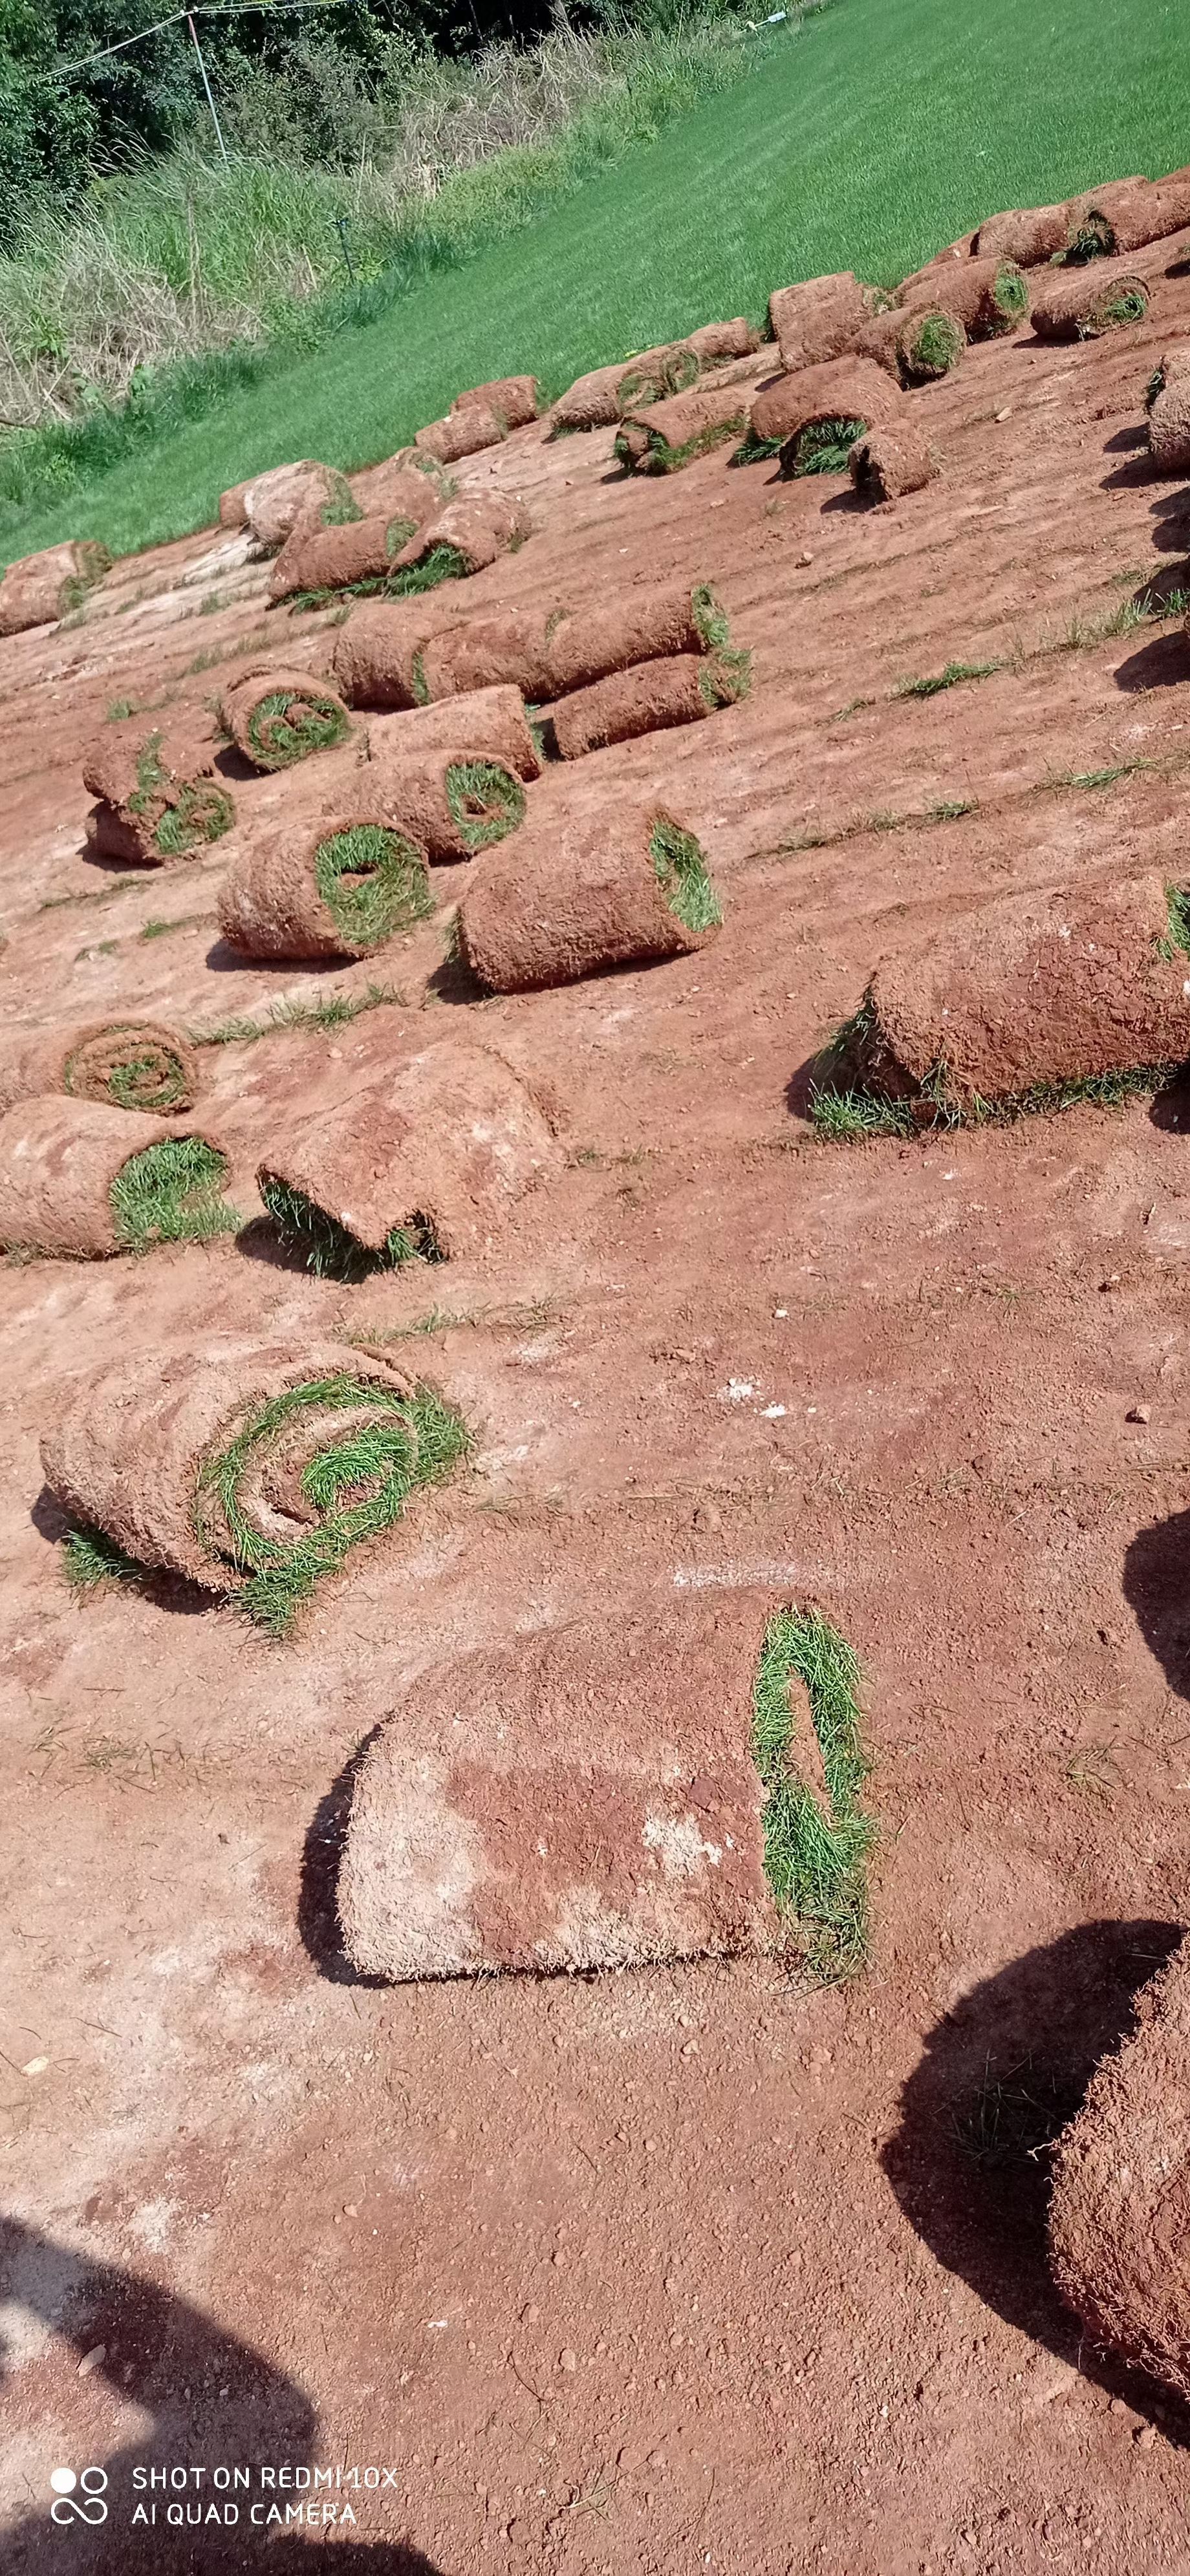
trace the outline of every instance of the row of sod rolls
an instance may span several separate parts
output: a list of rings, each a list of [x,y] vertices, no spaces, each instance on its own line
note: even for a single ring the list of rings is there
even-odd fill
[[[1190,895],[1150,871],[1130,878],[1096,877],[1079,886],[1007,896],[980,905],[919,947],[877,968],[859,1008],[817,1063],[811,1097],[815,1126],[828,1139],[912,1133],[924,1126],[952,1126],[1093,1101],[1106,1104],[1159,1085],[1190,1056]]]
[[[700,719],[746,696],[751,679],[751,655],[732,644],[728,619],[709,584],[633,586],[617,603],[585,611],[558,606],[517,609],[427,628],[411,606],[371,607],[354,613],[337,641],[334,659],[334,682],[353,709],[409,709],[460,700],[499,686],[515,688],[534,709],[544,750],[565,760],[663,727]]]
[[[856,1660],[841,1633],[817,1611],[767,1611],[749,1597],[713,1611],[696,1604],[560,1628],[440,1665],[408,1691],[397,1714],[373,1739],[356,1774],[337,1898],[346,1951],[361,1971],[388,1980],[507,1971],[584,1973],[695,1955],[786,1950],[824,1981],[846,1977],[866,1956],[872,1822],[861,1803],[865,1773]]]
[[[414,519],[406,506],[386,504],[382,513],[330,528],[299,521],[276,561],[270,581],[270,600],[312,606],[336,595],[413,595],[484,570],[501,555],[519,549],[531,531],[528,516],[520,504],[495,492],[446,501],[422,519]],[[426,489],[426,477],[410,477]]]
[[[216,1593],[233,1594],[248,1615],[279,1635],[322,1577],[338,1569],[357,1545],[393,1526],[415,1494],[443,1481],[467,1454],[471,1441],[459,1411],[430,1386],[398,1375],[380,1361],[329,1343],[273,1344],[223,1337],[140,1354],[122,1370],[104,1369],[75,1382],[56,1426],[42,1441],[46,1481],[76,1529],[67,1551],[67,1571],[83,1584],[103,1575],[166,1569]]]
[[[493,1240],[519,1198],[557,1167],[559,1156],[547,1118],[526,1086],[499,1058],[464,1041],[449,1039],[392,1065],[381,1039],[335,1106],[312,1116],[273,1119],[255,1179],[261,1199],[284,1239],[316,1274],[351,1283],[416,1257],[442,1261],[481,1250]],[[23,1101],[0,1116],[0,1246],[30,1257],[98,1258],[168,1243],[203,1241],[239,1230],[245,1219],[229,1201],[230,1155],[211,1129],[59,1095]]]

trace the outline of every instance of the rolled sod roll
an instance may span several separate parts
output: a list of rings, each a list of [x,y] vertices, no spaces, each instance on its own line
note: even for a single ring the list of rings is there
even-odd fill
[[[1079,2111],[1056,2143],[1048,2223],[1050,2267],[1059,2290],[1097,2349],[1110,2348],[1128,2367],[1164,2382],[1183,2402],[1190,2399],[1190,2291],[1185,2250],[1185,2212],[1190,2191],[1190,1951],[1185,1941],[1135,1998],[1136,2027],[1096,2069]]]
[[[903,279],[894,299],[899,304],[908,296],[912,301],[915,289],[925,288],[930,296],[942,289],[957,264],[961,265],[974,255],[978,236],[974,230],[939,251],[926,263]]]
[[[542,1113],[519,1079],[497,1058],[462,1041],[447,1038],[390,1072],[355,1088],[322,1115],[272,1137],[257,1176],[261,1195],[286,1239],[302,1250],[312,1271],[354,1283],[420,1255],[435,1261],[463,1257],[491,1237],[511,1206],[562,1160]]]
[[[61,619],[77,607],[111,567],[113,557],[100,543],[67,542],[10,564],[0,580],[0,638]]]
[[[354,613],[337,641],[333,667],[335,680],[350,704],[415,709],[445,698],[499,686],[513,686],[534,702],[552,693],[546,642],[548,619],[546,611],[508,611],[486,618],[460,619],[436,632],[428,630],[417,602],[381,605]]]
[[[348,1954],[360,1971],[394,1981],[495,1971],[576,1972],[774,1947],[781,1925],[765,1874],[761,1781],[751,1755],[751,1678],[763,1616],[753,1603],[710,1609],[691,1601],[674,1608],[565,1627],[454,1658],[414,1682],[395,1716],[371,1742],[357,1772],[338,1885],[339,1920]]]
[[[1150,872],[1084,886],[1002,897],[945,926],[928,945],[880,966],[869,987],[860,1069],[872,1087],[894,1098],[920,1095],[965,1106],[1013,1099],[1101,1075],[1178,1062],[1190,1054],[1190,962],[1172,937],[1167,892],[1161,875]]]
[[[60,1093],[128,1112],[176,1114],[192,1109],[199,1089],[197,1052],[176,1032],[157,1021],[114,1020],[9,1032],[0,1041],[0,1111],[20,1101]]]
[[[508,849],[489,855],[468,884],[458,910],[460,954],[480,982],[495,991],[527,990],[574,981],[617,964],[665,959],[701,948],[722,922],[721,906],[697,840],[653,800],[622,795],[609,813],[554,816],[527,825]]]
[[[242,849],[227,875],[219,897],[218,915],[223,936],[239,953],[259,958],[366,957],[433,911],[426,851],[386,821],[380,798],[373,795],[367,771],[362,770],[360,788],[342,808],[308,812],[287,823],[275,822]]]
[[[467,1449],[468,1435],[458,1413],[433,1389],[337,1343],[265,1341],[219,1335],[169,1348],[141,1348],[123,1369],[105,1368],[75,1381],[41,1448],[46,1479],[66,1513],[82,1528],[99,1530],[140,1565],[174,1571],[210,1590],[240,1592],[245,1608],[279,1634],[321,1577],[340,1568],[355,1546],[395,1524],[413,1494],[443,1480]]]
[[[412,461],[416,451],[404,451],[352,476],[351,489],[365,519],[383,517],[389,522],[403,519],[416,529],[453,494],[453,483],[435,463],[435,474],[427,473],[425,457]]]
[[[140,845],[135,833],[121,822],[113,808],[100,802],[87,815],[84,826],[88,855],[101,860],[110,860],[126,866],[140,866],[144,863]]]
[[[494,563],[502,553],[516,550],[529,535],[531,524],[526,510],[515,501],[495,492],[458,498],[446,504],[409,539],[394,561],[389,587],[401,596],[437,586],[441,580],[468,577]]]
[[[703,718],[746,695],[750,677],[748,657],[685,654],[654,659],[619,672],[555,701],[543,713],[543,731],[556,756],[567,761],[608,745]]]
[[[220,527],[229,530],[236,530],[247,526],[246,496],[251,487],[251,478],[223,492],[220,497],[218,511],[218,523]]]
[[[730,360],[751,355],[760,345],[759,333],[745,317],[738,317],[728,321],[701,326],[687,335],[689,345],[695,352],[702,368],[712,367]]]
[[[578,379],[554,404],[550,413],[551,435],[555,436],[615,425],[620,416],[618,388],[623,369],[618,362],[589,372]]]
[[[685,393],[647,407],[640,413],[627,412],[615,441],[615,455],[634,470],[654,474],[676,472],[722,443],[741,437],[747,424],[749,401],[747,387],[720,387],[699,385]]]
[[[1007,211],[994,216],[981,225],[975,238],[975,257],[1005,261],[1023,269],[1037,266],[1065,252],[1069,238],[1069,204],[1063,203],[1033,209]]]
[[[954,274],[915,288],[912,293],[902,286],[899,297],[900,309],[913,311],[922,302],[943,309],[962,323],[968,340],[985,340],[1008,333],[1029,317],[1030,287],[1024,272],[1008,259],[973,259],[955,265]]]
[[[117,726],[91,747],[83,762],[83,783],[118,829],[120,846],[132,848],[141,864],[160,865],[197,855],[228,831],[235,819],[232,795],[213,775],[218,742],[210,724],[184,721],[174,728]]]
[[[863,284],[852,272],[841,272],[779,289],[770,296],[768,309],[772,334],[778,344],[783,369],[790,371],[818,366],[845,355],[873,317],[890,301],[881,290]]]
[[[337,469],[308,460],[272,469],[242,488],[245,518],[263,553],[277,552],[300,519],[315,516],[322,525],[356,517],[359,511],[346,478]]]
[[[464,860],[504,839],[523,823],[526,803],[522,781],[514,769],[497,760],[469,754],[454,740],[449,748],[391,755],[379,748],[361,776],[370,807],[384,825],[435,862]]]
[[[929,484],[937,475],[938,468],[927,442],[900,422],[892,427],[885,425],[864,434],[850,446],[848,467],[854,489],[863,497],[877,503],[894,501]]]
[[[539,695],[548,699],[559,697],[643,661],[730,649],[729,623],[711,586],[666,584],[628,589],[614,604],[550,619],[547,632],[548,684]]]
[[[879,364],[902,385],[918,385],[941,379],[959,363],[967,343],[966,331],[960,319],[936,303],[908,313],[898,308],[874,319],[857,339],[854,354]]]
[[[1086,266],[1052,273],[1038,289],[1030,316],[1035,334],[1045,341],[1078,341],[1102,336],[1110,330],[1143,321],[1149,309],[1149,290],[1144,280],[1120,262],[1098,259]]]
[[[90,1100],[58,1096],[21,1101],[0,1115],[0,1244],[50,1257],[96,1258],[169,1241],[204,1240],[237,1228],[240,1221],[221,1194],[229,1170],[226,1156],[211,1132],[180,1131],[176,1124]]]
[[[751,408],[749,434],[752,446],[772,451],[800,438],[804,432],[828,431],[829,437],[812,436],[805,449],[809,463],[801,470],[828,470],[813,467],[812,457],[821,451],[841,458],[829,469],[846,471],[846,452],[853,438],[879,422],[896,417],[902,398],[885,370],[870,359],[847,358],[772,379],[757,395]]]
[[[1148,416],[1149,442],[1154,462],[1165,471],[1172,473],[1190,472],[1190,365],[1168,379],[1155,398]]]
[[[1101,257],[1126,256],[1190,224],[1190,188],[1184,179],[1154,183],[1141,177],[1108,184],[1072,200],[1068,210],[1066,258],[1070,263]]]
[[[679,341],[639,354],[621,371],[616,390],[619,414],[684,392],[695,382],[700,372],[700,359],[691,342]]]
[[[426,425],[415,433],[415,446],[431,455],[443,464],[450,464],[502,442],[506,434],[503,422],[494,414],[478,404],[473,404],[440,420]]]
[[[222,720],[241,753],[259,769],[273,772],[346,740],[351,730],[349,710],[328,683],[306,672],[260,664],[241,674],[220,699]]]
[[[450,407],[452,416],[471,410],[487,412],[500,422],[506,432],[531,424],[539,414],[539,389],[537,379],[529,374],[494,380],[456,395]]]
[[[484,757],[503,763],[523,781],[532,781],[541,774],[541,754],[519,690],[509,686],[493,686],[405,712],[375,717],[368,728],[367,744],[369,764],[392,764],[434,752],[453,751],[469,758]]]
[[[1164,350],[1149,380],[1144,397],[1144,406],[1147,413],[1151,413],[1162,393],[1177,380],[1190,373],[1190,342],[1174,343]]]
[[[270,581],[270,601],[274,604],[293,596],[319,597],[342,591],[365,593],[386,588],[401,550],[416,533],[416,523],[405,515],[391,518],[386,515],[328,527],[303,519],[298,523],[276,559]]]

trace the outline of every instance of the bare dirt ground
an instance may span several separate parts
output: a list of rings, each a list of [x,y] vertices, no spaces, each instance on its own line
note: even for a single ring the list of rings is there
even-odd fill
[[[547,445],[530,429],[463,473],[524,493],[539,533],[468,588],[466,604],[595,596],[655,576],[713,579],[757,665],[752,699],[704,724],[597,755],[531,794],[612,798],[621,779],[654,783],[709,849],[728,917],[719,940],[686,961],[508,1001],[470,998],[429,923],[375,963],[314,975],[240,965],[218,944],[213,905],[228,846],[167,873],[107,873],[84,856],[80,753],[113,700],[208,691],[266,636],[282,658],[330,647],[319,617],[264,616],[265,571],[211,532],[120,566],[76,626],[3,644],[3,1009],[11,1021],[133,1008],[199,1025],[383,978],[399,997],[342,1030],[279,1032],[202,1056],[245,1210],[271,1113],[332,1095],[338,1069],[466,1027],[556,1092],[569,1160],[485,1264],[407,1271],[350,1290],[307,1278],[256,1236],[100,1264],[0,1266],[4,1961],[2,2016],[4,2511],[13,2567],[207,2569],[346,2547],[378,2571],[884,2576],[1190,2568],[1190,2455],[1174,2404],[1085,2350],[1044,2269],[1044,2143],[1189,1916],[1190,1664],[1186,1335],[1190,1097],[852,1150],[817,1143],[804,1117],[806,1060],[886,954],[987,894],[1145,862],[1185,882],[1190,655],[1177,620],[1124,627],[1124,604],[1190,580],[1190,494],[1149,471],[1141,397],[1163,343],[1190,324],[1190,237],[1141,256],[1155,291],[1148,324],[1080,349],[1017,340],[971,351],[957,379],[913,398],[945,458],[942,480],[893,509],[861,512],[838,477],[789,484],[713,455],[667,483],[622,480],[606,432]],[[355,1982],[335,1937],[334,1871],[353,1757],[412,1676],[448,1653],[716,1585],[826,1609],[863,1659],[878,1845],[871,1970],[841,1991],[806,1990],[775,1960],[564,1980],[385,1989]],[[70,1595],[37,1442],[71,1376],[137,1344],[223,1325],[365,1338],[419,1328],[409,1347],[479,1429],[476,1466],[325,1587],[283,1646],[181,1585]],[[49,2474],[56,2464],[105,2464],[107,2526],[51,2528]],[[1005,667],[923,701],[890,692],[954,659]],[[250,2523],[315,2493],[357,2522]],[[164,2513],[239,2500],[239,2523],[167,2525]],[[335,2488],[260,2483],[285,2463],[340,2472]],[[284,780],[237,785],[244,815],[281,803]],[[252,2489],[215,2487],[214,2466],[251,2468]]]

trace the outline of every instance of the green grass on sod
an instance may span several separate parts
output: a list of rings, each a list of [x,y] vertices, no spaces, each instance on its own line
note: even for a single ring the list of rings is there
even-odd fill
[[[823,1981],[839,1981],[864,1964],[867,1942],[867,1861],[876,1829],[859,1802],[869,1765],[862,1743],[858,1694],[860,1677],[855,1655],[839,1631],[815,1612],[787,1610],[769,1621],[754,1684],[752,1746],[765,1794],[763,1821],[766,1873],[776,1904],[803,1944],[808,1963]],[[789,1685],[792,1675],[804,1684],[822,1759],[826,1801],[797,1772]]]
[[[109,1194],[119,1240],[130,1249],[141,1250],[166,1242],[207,1240],[239,1229],[241,1218],[221,1195],[228,1168],[226,1156],[196,1136],[167,1139],[131,1157],[113,1180]]]
[[[661,819],[655,824],[649,845],[655,873],[669,909],[685,927],[696,934],[721,925],[723,916],[721,904],[706,865],[704,853],[697,839],[669,820]]]
[[[204,416],[187,420],[180,390],[168,435],[150,418],[145,441],[107,472],[68,489],[70,453],[46,448],[41,492],[24,508],[0,505],[0,547],[7,559],[76,535],[128,551],[213,521],[219,490],[297,455],[352,467],[391,453],[467,385],[510,372],[535,372],[550,398],[582,371],[742,310],[759,319],[773,287],[845,267],[886,286],[990,212],[1054,201],[1119,173],[1161,173],[1184,162],[1190,115],[1190,52],[1170,0],[1100,0],[1090,42],[1086,13],[1065,0],[1046,12],[1019,0],[960,15],[944,0],[835,0],[803,25],[762,40],[749,74],[542,211],[522,170],[506,233],[457,267],[441,270],[305,358],[270,357],[255,381],[237,381],[239,358],[225,360]]]
[[[407,1395],[344,1373],[293,1387],[260,1406],[225,1452],[207,1460],[200,1475],[194,1525],[214,1554],[249,1578],[235,1594],[236,1605],[273,1635],[284,1635],[300,1602],[308,1597],[321,1577],[340,1567],[354,1546],[393,1525],[416,1489],[440,1482],[467,1453],[471,1440],[460,1415],[426,1385]],[[240,1507],[240,1487],[245,1476],[267,1464],[271,1450],[303,1411],[317,1415],[341,1409],[348,1415],[369,1412],[371,1421],[353,1421],[342,1436],[313,1451],[301,1473],[302,1492],[321,1520],[289,1544],[259,1534]],[[212,1504],[214,1522],[225,1524],[232,1554],[203,1525]]]
[[[260,1176],[260,1194],[284,1240],[302,1252],[311,1274],[351,1285],[420,1257],[432,1262],[444,1259],[429,1219],[416,1213],[393,1225],[379,1250],[367,1245],[307,1195],[267,1171]]]

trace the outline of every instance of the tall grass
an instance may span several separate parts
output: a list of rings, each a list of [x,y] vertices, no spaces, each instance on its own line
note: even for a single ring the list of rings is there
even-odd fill
[[[524,221],[548,195],[572,185],[749,67],[746,32],[730,14],[694,14],[672,32],[577,34],[564,23],[534,49],[494,46],[472,63],[425,56],[408,66],[389,126],[364,139],[354,171],[239,150],[226,165],[192,147],[135,175],[97,185],[84,217],[41,211],[31,219],[17,255],[0,261],[0,414],[7,423],[73,422],[140,389],[145,369],[239,344],[282,339],[293,349],[311,348],[354,308],[373,312],[382,278],[386,295]],[[312,310],[332,294],[329,311]]]

